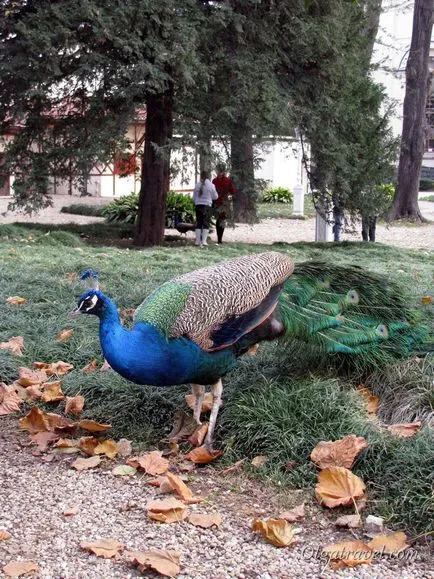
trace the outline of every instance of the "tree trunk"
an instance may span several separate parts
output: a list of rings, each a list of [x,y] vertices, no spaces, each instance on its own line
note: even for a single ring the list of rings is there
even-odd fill
[[[139,199],[139,205],[133,244],[141,247],[145,246],[160,245],[164,239],[166,194],[168,189],[169,173],[169,142],[172,135],[173,121],[173,90],[171,88],[164,93],[150,96],[146,102],[146,109],[147,113],[145,131],[145,143],[142,163],[141,184]]]
[[[253,142],[252,133],[248,126],[242,120],[238,119],[233,129],[231,137],[231,176],[237,188],[237,192],[234,196],[234,220],[238,222],[247,223],[253,223],[257,222],[254,174],[254,163]]]
[[[395,198],[388,218],[394,220],[404,218],[409,218],[419,221],[423,220],[418,203],[420,173],[424,149],[425,125],[425,111],[429,71],[428,62],[433,22],[434,0],[415,0],[414,9],[412,39],[406,69],[406,90],[403,108],[403,124],[400,156],[398,170],[398,183]]]

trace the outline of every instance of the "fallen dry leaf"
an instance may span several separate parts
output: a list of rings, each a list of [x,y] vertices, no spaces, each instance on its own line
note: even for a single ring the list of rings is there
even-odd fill
[[[107,360],[104,359],[104,361],[101,367],[100,366],[100,371],[106,371],[110,369],[111,369],[111,367],[107,361]]]
[[[22,297],[18,296],[11,296],[6,299],[6,302],[9,304],[20,305],[29,303],[28,302],[28,300]]]
[[[270,543],[277,547],[285,547],[290,545],[296,541],[293,527],[286,521],[282,519],[270,519],[264,520],[258,519],[254,519],[252,525],[252,530],[259,533]]]
[[[234,464],[225,468],[220,471],[220,474],[227,474],[239,471],[244,465],[247,459],[245,458],[235,462]]]
[[[77,416],[82,412],[84,406],[85,400],[82,395],[78,395],[74,397],[66,397],[65,414],[71,414]]]
[[[10,337],[9,341],[0,343],[0,349],[10,350],[14,355],[19,356],[23,356],[22,350],[24,347],[24,340],[22,336],[15,336],[11,338]]]
[[[27,388],[23,387],[18,381],[14,381],[10,386],[13,390],[19,397],[21,401],[25,401],[28,399]]]
[[[186,505],[177,499],[171,497],[163,500],[153,500],[149,502],[146,507],[149,517],[155,520],[162,522],[169,523],[182,521],[187,517],[188,513],[186,510]]]
[[[65,279],[70,282],[75,282],[78,278],[78,274],[74,272],[69,272],[65,274]]]
[[[101,443],[101,440],[97,438],[90,436],[88,437],[81,437],[79,440],[78,445],[79,449],[89,456],[94,456],[96,447]]]
[[[38,447],[41,452],[45,452],[50,444],[51,443],[56,441],[59,439],[59,435],[51,431],[43,431],[35,434],[31,434],[30,437],[31,441],[35,443]]]
[[[421,301],[421,303],[425,305],[429,305],[433,303],[433,298],[430,296],[422,296]]]
[[[162,457],[162,451],[153,451],[137,457],[133,457],[127,461],[128,464],[137,468],[139,467],[143,470],[149,475],[156,476],[164,473],[168,470],[169,466],[169,461]]]
[[[7,531],[3,529],[0,529],[0,541],[4,541],[9,539],[11,538],[11,534]]]
[[[94,359],[84,367],[83,366],[82,371],[86,373],[90,373],[94,372],[98,370],[98,364],[96,359]]]
[[[341,569],[347,567],[352,567],[363,564],[368,564],[372,562],[374,551],[366,544],[362,541],[359,540],[355,541],[347,541],[340,543],[328,545],[322,550],[334,570]]]
[[[39,385],[28,386],[25,390],[26,396],[26,400],[30,400],[34,401],[41,400],[42,398],[42,393],[41,388],[42,384],[37,384]]]
[[[366,402],[366,408],[368,413],[372,414],[376,414],[379,406],[379,399],[377,396],[373,395],[369,388],[362,386],[358,388],[358,391]]]
[[[202,445],[203,443],[208,430],[208,423],[203,423],[198,427],[192,435],[188,437],[188,441],[189,441],[191,445],[197,447]]]
[[[213,397],[212,393],[205,393],[201,409],[201,413],[207,413],[211,411],[213,402]],[[185,396],[185,400],[187,404],[190,409],[194,410],[195,395],[191,394],[190,394]]]
[[[351,469],[355,459],[360,452],[369,445],[363,437],[358,437],[352,434],[335,441],[320,441],[312,451],[310,456],[312,461],[321,469],[333,466],[343,467]]]
[[[31,433],[35,433],[42,432],[50,430],[50,427],[48,419],[45,413],[41,411],[38,407],[34,406],[27,415],[20,419],[19,420],[19,426],[22,430],[26,430]]]
[[[77,458],[71,465],[71,467],[76,469],[78,471],[88,470],[89,469],[94,468],[100,464],[102,459],[98,456],[92,456],[94,457],[84,458]]]
[[[193,513],[189,515],[188,522],[196,526],[204,528],[210,528],[214,526],[218,527],[221,525],[222,521],[221,515],[219,513],[203,514],[197,513]]]
[[[421,427],[421,421],[411,423],[407,423],[395,424],[388,426],[387,430],[388,430],[390,434],[400,437],[412,437],[418,432]]]
[[[258,468],[262,466],[268,461],[268,457],[264,455],[261,455],[254,457],[251,462],[251,465],[256,468]]]
[[[198,497],[194,497],[193,493],[188,487],[181,479],[180,477],[174,474],[168,470],[165,475],[170,486],[177,494],[182,500],[188,504],[192,504],[203,501],[203,499]]]
[[[77,506],[73,506],[66,509],[63,513],[64,516],[67,517],[75,516],[79,512],[79,508]]]
[[[77,425],[66,418],[62,416],[55,413],[46,413],[46,418],[48,421],[50,429],[58,430],[64,432],[71,433],[77,431]]]
[[[196,430],[198,425],[196,421],[193,416],[186,414],[184,411],[180,410],[174,413],[173,422],[173,426],[171,432],[168,434],[167,439],[170,442],[177,442],[178,440],[185,439],[192,435]]]
[[[25,574],[32,573],[38,570],[38,566],[34,562],[28,561],[17,561],[9,563],[3,567],[3,571],[7,577],[18,577]]]
[[[56,340],[63,343],[64,342],[68,341],[72,336],[74,332],[74,330],[72,329],[65,329],[58,333]]]
[[[63,375],[70,371],[73,367],[73,365],[62,361],[57,361],[59,362],[53,363],[33,362],[32,367],[45,371],[47,376],[58,375],[58,376]]]
[[[126,551],[124,554],[127,562],[135,566],[138,566],[140,572],[143,573],[149,569],[153,570],[166,577],[175,577],[180,571],[180,553],[173,550],[160,550],[153,549],[141,552],[135,551]]]
[[[24,367],[20,367],[18,371],[19,375],[18,382],[24,387],[41,384],[47,381],[47,373],[43,370],[34,370]]]
[[[119,551],[123,549],[124,545],[116,540],[111,538],[106,538],[108,539],[103,539],[92,542],[84,542],[80,543],[80,547],[84,550],[94,553],[96,556],[101,557],[107,559],[116,557],[118,555]]]
[[[118,451],[118,455],[123,458],[125,458],[129,457],[132,453],[132,445],[131,441],[123,438],[117,442]]]
[[[129,465],[119,465],[115,467],[114,467],[112,471],[112,474],[116,476],[132,476],[136,474],[137,470],[136,468]]]
[[[101,442],[94,450],[95,455],[103,454],[112,460],[118,453],[117,443],[114,440],[108,439]]]
[[[398,531],[388,535],[378,535],[373,538],[368,544],[368,545],[374,552],[378,553],[392,555],[396,555],[410,546],[406,542],[407,538],[406,534]]]
[[[223,455],[223,451],[219,450],[210,451],[204,446],[194,448],[194,449],[185,455],[187,459],[196,464],[206,464],[215,460]]]
[[[362,521],[360,515],[354,514],[356,515],[344,515],[340,517],[335,521],[335,525],[339,527],[354,528],[360,528],[362,524]]]
[[[318,501],[331,509],[339,506],[352,505],[356,499],[364,498],[366,487],[363,481],[349,470],[343,467],[330,467],[320,471],[318,478],[318,482],[315,489],[315,494]]]
[[[11,414],[19,410],[19,407],[21,403],[21,399],[15,391],[14,388],[3,383],[0,383],[0,416],[3,416]]]
[[[305,512],[304,503],[301,504],[280,514],[278,518],[281,519],[285,520],[288,522],[294,522],[299,520],[300,519],[305,517]]]
[[[61,389],[61,381],[54,382],[47,382],[42,385],[43,388],[42,399],[45,402],[56,402],[65,399],[65,395],[63,393]]]
[[[104,432],[110,429],[111,428],[111,424],[98,423],[98,422],[91,420],[85,419],[78,421],[78,426],[84,430],[86,430],[92,432]]]

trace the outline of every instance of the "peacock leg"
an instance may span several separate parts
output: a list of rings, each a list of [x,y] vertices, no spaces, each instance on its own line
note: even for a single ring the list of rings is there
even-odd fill
[[[200,420],[202,405],[204,397],[205,391],[205,386],[197,384],[191,384],[192,390],[193,395],[195,399],[194,404],[194,418],[198,425],[201,425],[201,420]]]
[[[210,416],[208,429],[205,441],[205,446],[211,451],[213,443],[212,440],[217,417],[222,401],[222,394],[223,388],[221,378],[219,381],[212,386],[213,403]]]

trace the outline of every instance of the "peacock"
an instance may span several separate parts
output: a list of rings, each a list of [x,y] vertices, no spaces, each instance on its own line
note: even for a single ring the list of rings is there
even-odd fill
[[[97,273],[87,270],[81,277],[89,279],[94,286],[81,296],[72,315],[93,314],[100,318],[99,336],[103,354],[113,370],[132,382],[157,386],[191,384],[194,400],[194,420],[201,425],[201,410],[206,386],[211,385],[213,400],[205,446],[212,450],[214,429],[222,399],[222,377],[235,368],[238,358],[261,342],[278,339],[301,342],[322,353],[383,363],[413,351],[421,338],[418,325],[400,289],[385,278],[354,266],[347,267],[312,261],[296,264],[287,254],[272,251],[233,258],[177,277],[164,283],[149,295],[135,311],[133,328],[128,329],[122,325],[115,303],[99,290]]]

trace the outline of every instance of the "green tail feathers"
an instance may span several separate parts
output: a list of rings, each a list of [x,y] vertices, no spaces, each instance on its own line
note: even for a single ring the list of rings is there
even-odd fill
[[[428,349],[428,341],[433,338],[417,311],[409,307],[409,301],[397,285],[378,275],[367,272],[355,266],[348,267],[316,262],[305,262],[296,266],[294,273],[287,281],[279,299],[278,315],[285,326],[285,338],[292,340],[298,340],[306,343],[324,353],[339,353],[356,357],[364,365],[375,365]]]

